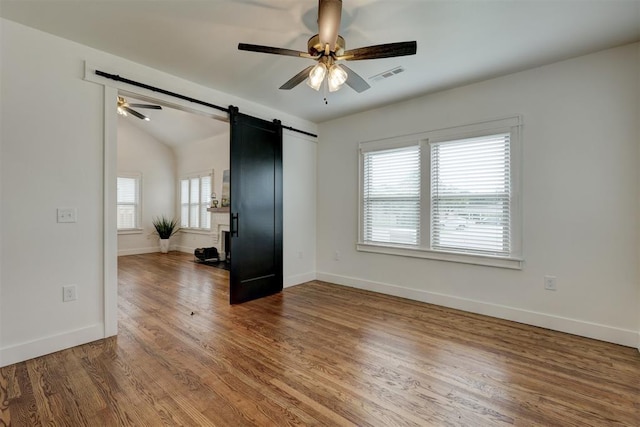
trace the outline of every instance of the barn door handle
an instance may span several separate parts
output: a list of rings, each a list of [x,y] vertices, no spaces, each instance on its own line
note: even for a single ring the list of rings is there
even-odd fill
[[[238,237],[238,224],[239,224],[238,220],[239,214],[237,213],[231,215],[231,223],[230,227],[231,229],[230,231],[232,238],[233,236]]]

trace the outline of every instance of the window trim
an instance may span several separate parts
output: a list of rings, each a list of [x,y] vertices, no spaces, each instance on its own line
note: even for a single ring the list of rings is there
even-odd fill
[[[196,172],[183,175],[178,179],[177,190],[178,194],[177,196],[178,210],[180,213],[180,225],[182,222],[182,181],[187,180],[189,183],[189,196],[191,193],[191,180],[197,178],[200,186],[201,186],[201,178],[208,176],[210,177],[210,184],[212,192],[214,187],[214,170],[212,169],[206,171]],[[179,231],[183,233],[206,234],[212,234],[212,217],[209,213],[209,222],[208,227],[184,227],[181,225]],[[201,204],[201,200],[200,199],[198,203],[199,208]],[[190,210],[192,203],[188,203]]]
[[[471,264],[512,269],[522,269],[524,262],[522,255],[522,205],[521,196],[522,154],[522,115],[515,115],[501,118],[403,136],[359,143],[358,200],[358,233],[356,247],[356,251]],[[431,230],[430,183],[431,179],[429,143],[483,136],[510,132],[510,149],[512,230],[511,255],[507,257],[432,249],[430,240]],[[415,246],[384,243],[364,242],[364,199],[364,156],[365,152],[411,146],[419,144],[421,151],[421,212],[420,235],[421,246]]]
[[[116,217],[116,229],[118,235],[136,234],[140,234],[144,232],[142,225],[142,206],[143,202],[142,187],[142,172],[118,172],[116,178],[124,178],[135,179],[137,184],[137,198],[135,206],[137,207],[136,212],[136,227],[130,228],[117,228],[117,214]],[[117,200],[117,193],[116,196],[116,210],[119,204]]]

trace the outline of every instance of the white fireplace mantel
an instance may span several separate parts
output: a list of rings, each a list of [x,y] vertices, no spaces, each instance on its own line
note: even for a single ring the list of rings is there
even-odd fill
[[[230,231],[230,227],[229,223],[230,219],[229,213],[224,213],[212,212],[212,229],[214,235],[215,243],[218,244],[223,244],[222,231]]]

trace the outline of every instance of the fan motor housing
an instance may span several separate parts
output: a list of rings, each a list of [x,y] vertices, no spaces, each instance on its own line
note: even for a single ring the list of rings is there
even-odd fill
[[[320,41],[318,33],[308,40],[308,53],[312,56],[324,55],[324,47]],[[335,50],[331,52],[338,56],[343,54],[345,47],[345,41],[342,36],[338,35]]]

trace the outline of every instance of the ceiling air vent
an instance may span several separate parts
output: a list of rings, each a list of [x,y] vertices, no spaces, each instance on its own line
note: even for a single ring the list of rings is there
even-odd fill
[[[401,65],[390,70],[382,72],[382,73],[369,77],[369,80],[376,81],[376,82],[393,76],[400,73],[404,72],[405,70]]]

